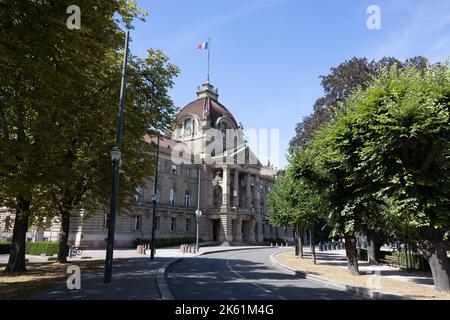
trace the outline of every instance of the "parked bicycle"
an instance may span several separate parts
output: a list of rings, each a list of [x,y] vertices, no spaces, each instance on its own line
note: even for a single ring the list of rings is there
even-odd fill
[[[72,246],[69,251],[69,257],[78,256],[76,255],[81,255],[83,251],[82,250],[80,247],[73,245]]]

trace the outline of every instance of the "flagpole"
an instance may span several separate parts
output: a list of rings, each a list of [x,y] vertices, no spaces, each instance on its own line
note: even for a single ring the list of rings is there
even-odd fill
[[[211,39],[209,36],[208,43],[208,68],[207,79],[207,83],[211,82],[210,81],[210,53],[211,43]]]

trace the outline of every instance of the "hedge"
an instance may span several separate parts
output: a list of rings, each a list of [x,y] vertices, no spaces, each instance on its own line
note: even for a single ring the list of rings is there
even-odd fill
[[[196,242],[196,238],[194,237],[181,237],[177,238],[156,238],[155,241],[156,248],[160,248],[173,246],[177,246],[183,244],[192,244]],[[151,244],[151,240],[149,239],[137,239],[133,242],[133,246],[135,247],[139,245],[146,244]],[[203,240],[199,239],[199,243]]]
[[[367,253],[367,249],[358,249],[359,251],[359,260],[363,261],[367,261],[368,259]],[[392,255],[392,252],[388,251],[381,251],[380,250],[378,259],[386,259],[384,258],[388,255]]]
[[[409,268],[417,270],[430,271],[429,263],[425,258],[420,255],[414,254],[408,255],[408,260]],[[385,259],[386,256],[389,255],[396,257],[400,254],[400,266],[406,269],[406,255],[403,251],[402,253],[397,252],[381,251],[379,259]],[[360,249],[359,260],[363,261],[367,261],[367,249]]]
[[[417,270],[430,271],[430,267],[428,262],[423,256],[416,254],[412,254],[408,255],[408,262],[409,268]],[[392,256],[397,257],[400,255],[400,265],[405,268],[407,267],[406,260],[406,253],[402,252],[394,252],[393,251]]]
[[[0,254],[9,254],[11,250],[11,243],[0,243]]]
[[[27,242],[26,247],[26,254],[35,255],[39,255],[44,254],[47,256],[51,256],[58,253],[59,246],[59,242]]]

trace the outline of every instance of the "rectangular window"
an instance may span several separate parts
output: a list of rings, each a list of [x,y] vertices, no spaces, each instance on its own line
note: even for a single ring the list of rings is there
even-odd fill
[[[185,207],[190,207],[190,195],[185,195],[185,199],[184,203]]]
[[[176,197],[175,189],[174,188],[170,188],[169,193],[169,205],[175,205],[175,201]]]
[[[158,190],[157,188],[155,193],[155,188],[153,188],[153,195],[157,194],[156,195],[156,202],[159,203],[160,199],[160,195],[159,188]],[[152,200],[153,202],[153,198],[152,196]]]
[[[175,175],[176,173],[177,175],[177,166],[173,164],[171,167],[171,173]]]
[[[170,231],[173,232],[176,230],[176,218],[171,218]]]
[[[139,186],[138,185],[135,189],[135,194],[134,199],[135,197],[135,201],[137,204],[141,204],[143,202],[144,198],[143,193],[143,189]]]
[[[142,219],[142,215],[139,215],[135,217],[135,231],[137,231],[141,230]]]
[[[159,217],[155,217],[154,228],[156,230],[160,229],[159,228]]]
[[[191,219],[186,219],[186,231],[190,231],[191,229]]]

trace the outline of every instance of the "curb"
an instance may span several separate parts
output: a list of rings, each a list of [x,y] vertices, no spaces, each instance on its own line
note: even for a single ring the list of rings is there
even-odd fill
[[[362,297],[371,299],[394,300],[415,300],[414,298],[402,296],[395,294],[385,293],[368,288],[349,285],[332,281],[325,278],[314,275],[307,272],[301,271],[295,269],[285,265],[279,262],[275,257],[279,253],[275,253],[270,256],[271,263],[278,269],[284,272],[310,280],[319,283],[328,287],[348,292],[353,293]]]
[[[158,290],[159,290],[161,297],[162,300],[175,300],[175,299],[167,283],[166,279],[166,275],[167,271],[170,266],[179,262],[183,260],[185,258],[176,258],[167,263],[163,265],[162,265],[160,269],[158,269],[158,273],[156,279],[156,285]]]
[[[200,253],[195,256],[175,258],[167,263],[163,265],[158,269],[158,273],[156,279],[156,284],[161,296],[161,300],[175,300],[175,299],[167,283],[166,278],[168,269],[173,265],[182,261],[186,259],[189,259],[204,255],[216,253],[245,250],[262,249],[267,249],[273,247],[269,247],[263,246],[265,247],[247,248],[227,249],[221,250],[217,250],[205,252]]]

